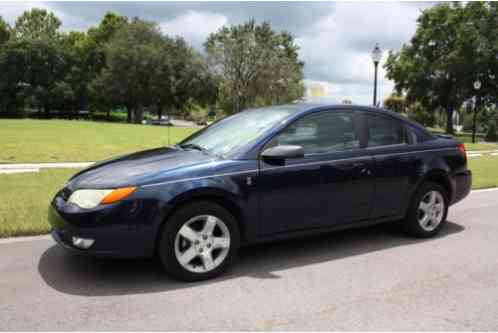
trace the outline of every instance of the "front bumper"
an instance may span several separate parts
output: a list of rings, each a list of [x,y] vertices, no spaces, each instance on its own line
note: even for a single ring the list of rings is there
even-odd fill
[[[77,254],[101,257],[113,257],[128,258],[147,257],[153,255],[156,235],[154,226],[150,219],[137,211],[137,202],[123,203],[86,211],[80,209],[71,204],[67,204],[62,198],[56,196],[49,208],[48,220],[52,227],[52,238],[65,249]],[[90,248],[85,250],[75,247],[72,242],[72,236],[96,240]],[[144,206],[139,201],[139,206]],[[140,210],[146,208],[140,207]]]

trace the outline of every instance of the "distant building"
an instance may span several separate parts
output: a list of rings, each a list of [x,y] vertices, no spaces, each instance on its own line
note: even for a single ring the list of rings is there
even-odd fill
[[[309,97],[324,97],[328,95],[327,87],[323,84],[316,82],[314,82],[307,87],[306,96]]]

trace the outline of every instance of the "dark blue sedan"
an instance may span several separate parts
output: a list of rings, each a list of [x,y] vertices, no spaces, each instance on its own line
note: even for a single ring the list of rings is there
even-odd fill
[[[114,257],[142,257],[158,255],[167,271],[177,278],[190,281],[210,278],[219,274],[232,263],[240,245],[393,221],[409,234],[418,237],[431,237],[438,233],[444,225],[449,206],[465,197],[470,192],[471,178],[464,146],[453,139],[431,134],[421,126],[392,112],[376,108],[346,105],[320,105],[297,104],[249,110],[227,117],[194,134],[175,146],[148,150],[98,163],[76,174],[53,199],[49,213],[54,239],[65,248],[75,253]]]

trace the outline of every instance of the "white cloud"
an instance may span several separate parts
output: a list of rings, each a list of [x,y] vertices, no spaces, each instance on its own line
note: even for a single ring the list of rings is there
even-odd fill
[[[406,4],[389,2],[390,3],[337,3],[334,11],[310,27],[301,35],[296,40],[301,49],[300,54],[305,63],[305,73],[308,80],[327,82],[332,98],[339,101],[348,98],[359,104],[371,104],[373,97],[373,68],[370,52],[377,41],[384,50],[383,57],[379,67],[378,95],[381,101],[388,96],[392,90],[394,84],[385,77],[385,71],[382,66],[386,59],[388,49],[398,50],[403,43],[407,43],[415,31],[420,8],[416,6],[407,6]]]
[[[188,11],[184,14],[180,15],[169,21],[163,22],[160,25],[163,32],[169,35],[177,36],[181,36],[191,43],[195,48],[201,48],[203,43],[210,33],[216,32],[220,28],[228,23],[228,19],[224,16],[220,14],[205,12]]]

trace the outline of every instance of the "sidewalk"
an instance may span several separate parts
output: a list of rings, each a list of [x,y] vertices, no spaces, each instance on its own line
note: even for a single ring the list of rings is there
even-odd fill
[[[68,162],[66,163],[32,163],[10,164],[0,164],[0,174],[24,173],[29,172],[39,172],[40,169],[53,168],[81,168],[88,167],[95,162]]]
[[[479,157],[485,155],[498,156],[498,150],[483,150],[479,151],[467,151],[468,158],[469,157]]]

